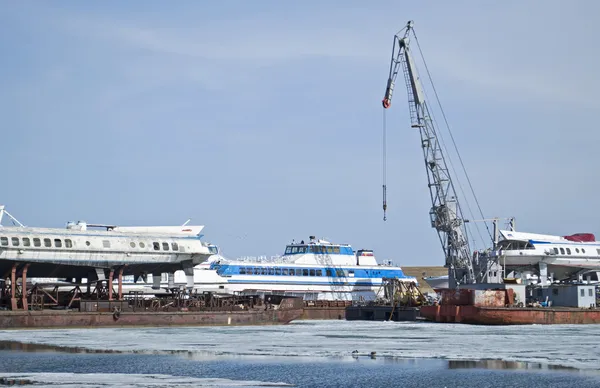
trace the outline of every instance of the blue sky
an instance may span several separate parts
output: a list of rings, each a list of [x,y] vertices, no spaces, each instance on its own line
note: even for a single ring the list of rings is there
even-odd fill
[[[70,220],[127,225],[179,224],[191,217],[194,224],[205,224],[205,238],[220,245],[225,256],[278,255],[289,241],[314,235],[374,250],[379,259],[391,259],[402,265],[442,265],[443,257],[435,231],[428,226],[429,196],[417,132],[410,128],[404,88],[399,81],[392,108],[388,112],[388,222],[382,222],[381,197],[382,100],[387,76],[393,35],[411,18],[485,216],[516,217],[519,231],[564,234],[589,231],[600,235],[597,205],[600,132],[598,128],[599,96],[599,2],[530,1],[380,2],[339,1],[307,2],[247,1],[201,2],[48,2],[4,2],[0,7],[0,121],[4,167],[0,201],[26,225],[60,227]]]

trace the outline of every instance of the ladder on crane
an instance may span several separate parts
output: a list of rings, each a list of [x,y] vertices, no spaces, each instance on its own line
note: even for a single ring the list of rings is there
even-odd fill
[[[450,286],[455,287],[461,284],[470,284],[482,281],[483,271],[474,269],[474,261],[479,260],[472,256],[465,224],[467,220],[463,217],[462,211],[438,136],[437,130],[428,105],[410,49],[410,39],[412,35],[416,41],[413,29],[413,22],[409,21],[404,29],[394,36],[394,43],[385,95],[381,105],[387,110],[391,105],[394,88],[397,76],[401,68],[405,81],[408,98],[411,127],[419,129],[432,206],[429,212],[432,226],[436,230],[445,255],[445,264],[449,271]],[[384,155],[384,182],[383,186],[384,218],[387,207],[385,176],[385,152]],[[384,117],[384,143],[385,141],[385,115]]]

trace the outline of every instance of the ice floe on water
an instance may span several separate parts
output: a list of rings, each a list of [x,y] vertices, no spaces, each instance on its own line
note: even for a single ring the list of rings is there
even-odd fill
[[[95,388],[114,387],[119,388],[164,387],[268,387],[288,387],[293,386],[285,383],[276,383],[257,381],[248,381],[217,378],[203,378],[185,377],[157,374],[111,374],[89,373],[0,373],[0,382],[6,385],[13,385],[32,384],[37,387],[50,387],[55,388],[66,387],[70,388],[75,387]]]
[[[362,354],[376,353],[377,357],[416,358],[433,358],[459,360],[481,360],[494,359],[566,366],[581,369],[600,369],[600,325],[473,326],[469,325],[402,322],[332,321],[298,321],[288,325],[272,326],[130,328],[109,328],[54,330],[0,331],[0,341],[19,341],[29,343],[85,349],[101,352],[154,353],[183,353],[195,358],[206,358],[227,356],[314,357],[335,357],[350,356],[355,350]]]

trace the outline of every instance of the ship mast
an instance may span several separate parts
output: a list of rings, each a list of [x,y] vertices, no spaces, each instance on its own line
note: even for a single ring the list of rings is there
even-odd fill
[[[390,108],[395,84],[398,73],[402,70],[407,88],[411,127],[419,129],[432,206],[430,212],[431,225],[436,230],[445,255],[445,266],[448,267],[450,287],[454,287],[460,284],[470,284],[476,282],[465,222],[459,201],[439,142],[436,128],[429,109],[409,47],[410,37],[414,37],[413,22],[409,21],[404,29],[394,36],[394,42],[385,96],[382,102],[385,109]]]

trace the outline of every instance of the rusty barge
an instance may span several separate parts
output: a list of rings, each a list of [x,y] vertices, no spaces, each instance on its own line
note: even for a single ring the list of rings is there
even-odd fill
[[[489,325],[517,325],[540,324],[600,324],[600,310],[596,306],[595,302],[588,305],[578,305],[581,307],[553,306],[551,302],[533,303],[524,304],[519,298],[520,290],[516,290],[509,285],[496,285],[495,289],[445,289],[437,290],[441,297],[440,304],[421,307],[420,316],[426,320],[435,322]],[[566,294],[575,289],[577,297],[588,295],[588,291],[596,289],[592,285],[578,285],[558,286],[538,290],[543,291],[547,290],[557,298],[561,291]],[[522,290],[526,290],[523,285]]]
[[[169,296],[153,297],[136,293],[110,299],[99,293],[89,295],[79,294],[77,290],[69,292],[60,292],[57,287],[52,291],[34,286],[30,292],[17,299],[6,293],[2,301],[0,315],[0,329],[121,327],[134,326],[203,326],[226,325],[261,325],[286,324],[301,317],[303,313],[303,303],[301,298],[272,296],[267,301],[257,296],[243,296],[217,295],[210,293],[175,293]]]
[[[64,282],[30,284],[27,279],[28,264],[15,263],[12,267],[8,279],[0,281],[0,329],[73,328],[145,326],[201,326],[224,325],[261,325],[286,324],[301,317],[303,313],[303,298],[273,295],[266,298],[256,295],[238,296],[178,288],[164,290],[158,289],[153,295],[138,291],[123,292],[123,270],[119,269],[116,277],[114,269],[109,271],[108,279],[92,281],[88,280],[87,284],[71,284]],[[115,288],[113,282],[114,277],[117,283]]]

